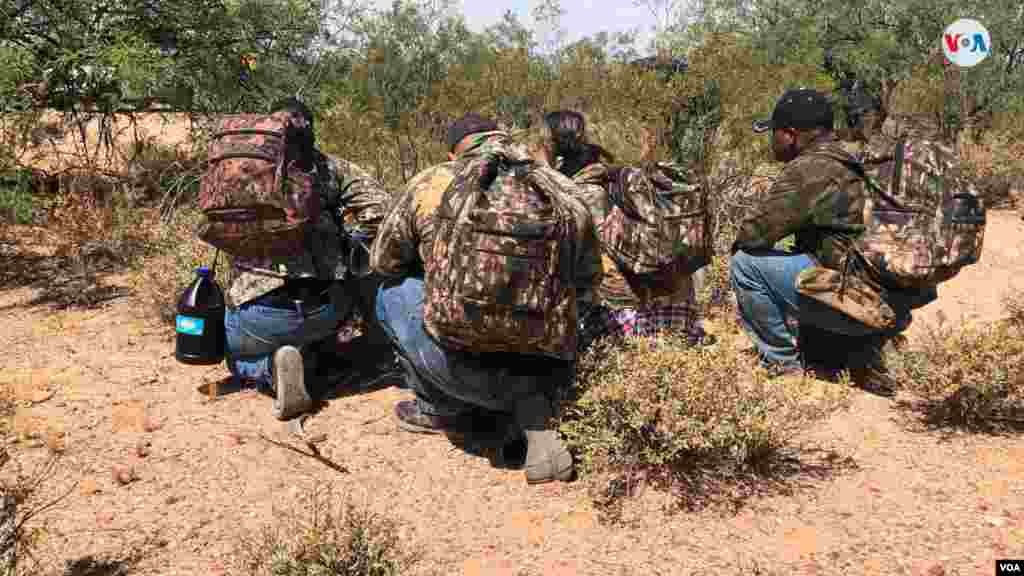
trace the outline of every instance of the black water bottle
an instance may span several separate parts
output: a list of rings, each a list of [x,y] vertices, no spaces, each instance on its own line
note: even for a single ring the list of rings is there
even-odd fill
[[[182,294],[177,306],[176,327],[176,359],[184,364],[197,365],[211,365],[220,363],[224,359],[225,339],[224,323],[225,305],[223,293],[215,281],[212,273],[206,266],[196,269],[196,278]]]

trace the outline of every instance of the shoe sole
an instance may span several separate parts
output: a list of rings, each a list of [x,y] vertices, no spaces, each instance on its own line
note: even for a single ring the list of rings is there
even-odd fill
[[[298,349],[292,346],[283,346],[274,353],[273,359],[272,376],[275,395],[273,406],[273,413],[276,418],[283,421],[289,420],[311,408],[312,402],[305,385],[304,378],[304,367],[301,354]]]
[[[444,434],[447,430],[427,427],[409,423],[399,418],[397,418],[399,428],[404,431],[413,433],[426,434],[433,434],[437,435]]]
[[[528,485],[533,485],[544,484],[557,481],[567,482],[572,479],[574,470],[572,466],[563,470],[552,476],[546,476],[539,478],[532,478],[527,472],[526,477],[526,481]]]

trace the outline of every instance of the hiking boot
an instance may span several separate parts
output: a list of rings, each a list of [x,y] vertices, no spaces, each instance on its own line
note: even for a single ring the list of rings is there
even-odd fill
[[[868,392],[882,397],[891,398],[896,395],[897,383],[883,366],[873,365],[868,367],[851,368],[849,372],[851,381],[854,385]]]
[[[524,469],[527,483],[532,485],[554,481],[569,481],[573,475],[573,459],[555,430],[525,430],[527,448]]]
[[[526,455],[524,465],[527,484],[539,484],[557,480],[568,481],[573,477],[573,458],[561,440],[557,431],[548,428],[549,421],[554,415],[555,408],[551,399],[542,394],[538,394],[517,402],[515,418],[518,425],[522,428],[526,441]]]
[[[272,411],[275,417],[280,420],[289,420],[313,407],[313,401],[305,385],[305,376],[303,359],[300,352],[296,347],[285,345],[275,351],[272,361],[272,384],[275,394],[273,402]]]
[[[887,342],[898,342],[897,337],[873,337],[864,349],[866,356],[858,366],[849,368],[851,382],[858,387],[870,393],[889,398],[895,396],[898,383],[891,376],[885,363],[885,356],[884,349]]]
[[[408,432],[427,434],[454,434],[456,430],[456,417],[431,415],[421,411],[418,404],[415,400],[404,400],[397,403],[394,410],[397,418],[399,428]]]

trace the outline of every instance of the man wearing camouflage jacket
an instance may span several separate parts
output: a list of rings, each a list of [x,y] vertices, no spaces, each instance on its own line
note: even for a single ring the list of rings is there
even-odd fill
[[[299,258],[278,258],[266,260],[233,259],[226,278],[227,309],[225,319],[228,367],[240,385],[245,381],[274,392],[273,413],[280,419],[286,420],[310,409],[313,405],[311,384],[328,371],[329,353],[334,347],[339,326],[356,305],[366,323],[369,342],[387,350],[390,343],[375,318],[374,298],[381,279],[368,271],[369,246],[383,217],[389,197],[383,186],[355,164],[324,155],[314,147],[316,179],[321,188],[321,204],[324,208],[312,238],[310,249]],[[270,112],[287,109],[305,117],[309,127],[307,137],[314,140],[312,112],[298,100],[290,99],[275,104]]]
[[[787,164],[767,195],[745,217],[734,243],[731,264],[731,281],[737,296],[742,325],[754,342],[764,362],[783,373],[799,372],[817,362],[828,368],[848,369],[856,385],[886,396],[894,394],[894,384],[884,368],[882,348],[887,340],[907,329],[912,319],[911,310],[936,299],[935,289],[919,293],[896,292],[883,289],[854,256],[847,260],[849,241],[863,231],[864,183],[844,162],[856,161],[833,137],[833,106],[823,94],[809,89],[788,90],[777,103],[770,120],[755,122],[755,132],[771,132],[774,159]],[[891,329],[877,329],[797,291],[799,273],[814,266],[853,275],[878,302],[886,303],[896,316]],[[797,247],[791,253],[774,250],[776,242],[794,233]],[[806,346],[812,342],[816,345],[814,352]]]
[[[409,432],[454,434],[474,415],[495,417],[509,413],[527,440],[526,478],[529,483],[568,479],[572,473],[572,458],[554,430],[548,428],[550,418],[555,415],[557,389],[570,385],[574,376],[575,349],[565,349],[564,359],[503,354],[476,354],[444,348],[424,329],[424,268],[435,240],[434,215],[445,192],[465,162],[497,150],[517,159],[529,157],[493,122],[471,113],[453,123],[448,132],[449,161],[416,174],[385,218],[372,250],[371,264],[374,271],[391,278],[382,285],[377,300],[377,312],[383,326],[393,340],[409,386],[416,394],[415,400],[400,401],[394,408],[401,428]],[[586,208],[581,203],[574,208],[587,225],[587,244],[576,247],[576,284],[578,299],[587,300],[601,280],[602,270],[598,246]],[[556,173],[571,188],[571,181]]]

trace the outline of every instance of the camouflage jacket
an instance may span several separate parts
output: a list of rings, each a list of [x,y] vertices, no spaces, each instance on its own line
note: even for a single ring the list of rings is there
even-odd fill
[[[411,179],[383,221],[371,252],[371,269],[383,275],[395,277],[422,276],[434,239],[434,212],[440,204],[443,195],[463,162],[495,150],[501,150],[514,156],[528,157],[526,151],[512,141],[506,132],[486,132],[477,135],[475,140],[454,161],[446,162],[424,170]],[[591,233],[592,243],[580,247],[577,268],[577,299],[587,303],[593,299],[593,291],[600,282],[603,274],[597,241]]]
[[[898,141],[882,134],[877,134],[867,141],[862,139],[852,140],[846,140],[841,143],[842,148],[852,156],[859,161],[864,161],[871,158],[876,158],[889,155],[894,151]]]
[[[257,261],[233,258],[225,281],[228,306],[236,306],[258,297],[283,285],[286,279],[305,278],[319,278],[325,280],[341,279],[347,271],[347,248],[339,231],[339,222],[347,234],[369,246],[382,220],[389,201],[389,195],[384,187],[367,172],[354,163],[322,154],[316,168],[327,172],[321,180],[321,204],[324,208],[316,228],[316,246],[313,253],[308,252],[301,257]]]
[[[602,264],[605,272],[598,293],[603,304],[615,308],[634,307],[640,304],[651,306],[682,303],[689,300],[693,278],[688,275],[680,275],[676,280],[678,289],[668,296],[652,297],[645,294],[638,294],[632,290],[615,263],[608,255],[602,252]],[[572,176],[579,189],[579,197],[591,212],[595,226],[600,227],[610,212],[611,206],[608,196],[608,168],[605,164],[599,162],[588,165]],[[639,173],[633,172],[634,177],[640,177]]]
[[[861,179],[842,162],[856,160],[834,138],[824,138],[813,144],[785,166],[766,196],[746,215],[733,245],[733,251],[772,249],[778,241],[795,233],[795,252],[811,254],[822,268],[841,272],[851,239],[859,238],[865,229],[864,211],[866,188]],[[862,266],[854,265],[847,271],[860,280],[876,301],[887,301],[887,294],[893,293],[883,289],[878,280]],[[919,306],[936,299],[935,290],[919,293],[900,293],[901,299],[908,298]]]

